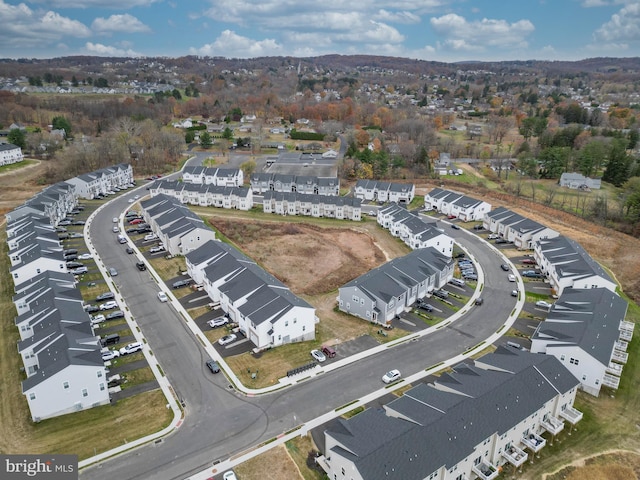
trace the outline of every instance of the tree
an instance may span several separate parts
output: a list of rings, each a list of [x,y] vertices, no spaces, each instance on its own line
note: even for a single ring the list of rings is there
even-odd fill
[[[192,143],[194,141],[195,137],[195,132],[191,130],[189,130],[185,132],[185,143],[188,144]]]
[[[550,147],[545,149],[540,153],[539,158],[541,165],[541,177],[546,178],[559,178],[560,176],[566,169],[569,153],[569,147]]]
[[[232,140],[233,138],[233,131],[228,127],[226,127],[223,132],[221,137],[227,140]]]
[[[247,178],[254,172],[257,166],[256,161],[252,159],[241,164],[240,167],[244,174],[244,177]]]
[[[53,129],[64,129],[66,138],[70,138],[72,129],[69,121],[63,116],[57,116],[52,119],[52,125]]]
[[[171,94],[176,100],[181,100],[182,98],[182,96],[179,90],[174,88]]]
[[[206,149],[211,147],[213,145],[213,141],[211,136],[208,132],[204,131],[200,136],[200,143],[202,147]]]
[[[599,168],[601,161],[605,154],[605,145],[600,141],[596,140],[592,140],[580,150],[578,154],[577,165],[576,165],[579,172],[588,177],[592,176],[596,169]]]
[[[607,165],[603,175],[602,180],[611,183],[616,186],[619,187],[629,179],[631,163],[631,157],[627,154],[626,149],[627,141],[624,139],[616,139],[612,141],[610,148]]]
[[[24,131],[19,128],[14,128],[9,131],[7,138],[8,142],[17,146],[24,150],[26,144],[26,135]]]

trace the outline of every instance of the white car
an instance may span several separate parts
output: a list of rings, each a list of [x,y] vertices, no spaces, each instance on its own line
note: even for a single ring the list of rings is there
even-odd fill
[[[552,304],[542,300],[538,300],[540,301],[536,301],[535,305],[538,307],[543,308],[548,310],[549,309],[552,307]]]
[[[161,252],[165,250],[164,246],[160,245],[150,248],[149,253],[157,253]]]
[[[319,362],[323,362],[326,360],[326,356],[319,350],[315,349],[310,352],[310,353],[313,358],[317,361]]]
[[[87,253],[86,253],[78,256],[78,260],[86,260],[91,259],[93,258],[91,254]]]
[[[101,304],[99,308],[101,312],[102,311],[118,308],[118,303],[115,301],[108,301],[103,304]]]
[[[237,477],[234,472],[230,470],[230,471],[225,472],[223,475],[223,480],[237,480]]]
[[[222,346],[227,345],[233,342],[238,338],[235,334],[230,334],[224,336],[219,339],[218,343]]]
[[[119,227],[117,226],[113,226],[112,231],[115,233],[119,233]]]
[[[212,328],[216,328],[224,325],[228,323],[229,322],[229,318],[225,316],[221,316],[210,320],[206,323]]]
[[[134,201],[134,199],[133,198],[129,198],[128,201],[128,203],[133,203]]]
[[[168,297],[165,292],[159,291],[157,295],[159,300],[162,302],[166,302],[168,301]]]
[[[140,196],[139,195],[135,195],[134,198],[135,200],[136,198],[136,200],[140,198]]]
[[[95,315],[91,317],[91,323],[94,325],[107,321],[104,315],[100,314],[99,315]]]
[[[135,342],[129,344],[124,347],[123,347],[119,350],[120,355],[125,355],[137,352],[142,350],[144,345],[140,342]]]
[[[113,223],[118,223],[118,219],[117,217],[113,217],[112,220]]]
[[[120,353],[116,350],[112,351],[103,352],[101,355],[102,355],[102,359],[103,361],[107,361],[111,360],[120,356]]]
[[[147,241],[154,240],[158,238],[158,236],[156,234],[153,233],[145,235],[144,240]]]
[[[515,275],[511,274],[508,275],[508,280],[511,282],[515,282],[516,280],[516,279]]]
[[[395,369],[388,372],[382,377],[382,381],[386,384],[389,384],[394,382],[400,379],[401,378],[401,374],[399,370]]]

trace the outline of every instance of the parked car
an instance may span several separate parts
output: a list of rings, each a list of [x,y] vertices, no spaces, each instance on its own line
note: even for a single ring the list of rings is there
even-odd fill
[[[115,298],[115,296],[113,292],[106,292],[97,296],[96,299],[97,302],[111,299]]]
[[[62,221],[58,222],[58,226],[67,226],[71,225],[72,220],[60,220]]]
[[[467,255],[463,252],[461,252],[457,254],[456,253],[455,258],[465,258],[466,256]]]
[[[499,238],[500,238],[498,234],[491,234],[487,237],[489,241],[490,240],[495,240]]]
[[[483,304],[484,301],[482,297],[478,297],[475,301],[475,305],[479,306]]]
[[[113,309],[118,307],[118,303],[115,301],[109,301],[100,305],[99,310],[102,311]]]
[[[110,320],[120,318],[124,318],[124,312],[120,310],[117,310],[113,312],[106,315],[106,320]]]
[[[118,273],[116,269],[112,267],[110,267],[109,270],[109,274],[113,277],[118,275]]]
[[[506,272],[510,271],[510,269],[509,265],[505,264],[501,264],[501,269],[504,271],[508,271]]]
[[[323,346],[321,350],[324,355],[329,358],[334,358],[336,355],[337,354],[334,348],[330,346]]]
[[[143,219],[138,217],[130,220],[127,222],[131,225],[134,225],[139,224],[143,222]]]
[[[459,230],[460,228],[459,226],[455,224],[451,224],[451,228],[454,229]]]
[[[228,317],[223,315],[207,321],[207,323],[211,328],[215,328],[220,327],[228,323],[229,322],[229,318]]]
[[[238,337],[234,334],[229,334],[222,337],[218,340],[219,345],[223,346],[234,342],[237,338]]]
[[[310,353],[314,360],[319,361],[317,362],[322,362],[326,361],[326,356],[319,350],[315,349],[310,352]]]
[[[99,307],[95,305],[88,304],[83,306],[84,310],[88,313],[93,313],[99,311]]]
[[[161,245],[158,245],[151,248],[150,248],[149,252],[152,253],[157,253],[161,252],[165,250],[165,247]]]
[[[125,355],[134,353],[140,351],[142,351],[144,345],[140,342],[134,342],[125,346],[120,349],[120,355]]]
[[[179,280],[175,282],[172,284],[172,288],[177,289],[177,288],[181,288],[189,285],[192,281],[191,279],[185,279],[183,280]]]
[[[470,273],[462,276],[467,280],[478,280],[478,278],[477,274],[473,273],[474,274]]]
[[[511,292],[511,296],[513,297],[517,297],[518,295],[518,290],[512,290]]]
[[[548,310],[549,309],[552,307],[552,304],[548,302],[541,300],[537,301],[536,301],[535,305],[538,307],[543,308]]]
[[[503,238],[499,238],[495,240],[495,244],[505,244],[509,242],[505,239]]]
[[[534,259],[530,258],[526,258],[522,260],[521,263],[529,265],[536,265],[536,261]]]
[[[102,347],[104,347],[108,345],[116,344],[120,342],[120,338],[119,334],[115,333],[117,334],[111,334],[107,335],[100,340]]]
[[[63,250],[63,255],[73,254],[77,254],[78,252],[78,250],[76,249],[67,249]]]
[[[94,257],[89,253],[85,253],[78,256],[79,261],[80,260],[86,260],[91,259]]]
[[[147,268],[145,263],[143,262],[137,262],[136,265],[137,269],[141,271],[145,271]]]
[[[144,240],[147,241],[149,241],[157,239],[159,237],[156,234],[152,233],[144,236]]]
[[[230,470],[230,471],[225,472],[223,475],[223,480],[237,480],[237,478],[234,472]]]
[[[72,222],[72,225],[77,226],[81,226],[85,225],[85,221],[80,220],[76,220]]]
[[[74,261],[67,261],[66,263],[66,267],[69,269],[74,269],[82,267],[84,267],[84,264],[80,262]]]
[[[91,323],[95,325],[103,322],[107,319],[106,318],[103,314],[98,314],[100,315],[95,315],[91,317]]]
[[[483,228],[485,227],[481,224],[478,224],[473,226],[473,229],[477,231],[485,229]]]
[[[77,275],[83,274],[88,272],[88,268],[84,266],[80,267],[78,267],[70,270],[72,274]]]
[[[168,297],[165,292],[160,291],[157,295],[160,302],[166,302],[168,301]]]
[[[102,353],[102,360],[105,361],[109,361],[119,357],[120,353],[116,350],[110,351],[112,350],[105,352]]]
[[[434,295],[437,297],[444,299],[448,298],[449,294],[450,293],[446,290],[442,289],[434,291]]]
[[[220,368],[218,363],[216,361],[212,360],[208,360],[206,363],[206,365],[213,374],[219,373],[220,372]]]
[[[132,248],[128,246],[125,250],[127,254],[133,254],[134,252],[133,248]]]
[[[84,237],[83,234],[82,234],[78,232],[72,232],[68,234],[69,238],[82,238]]]
[[[401,374],[399,370],[395,369],[391,370],[383,375],[382,380],[385,384],[389,384],[394,382],[400,379],[401,378]]]

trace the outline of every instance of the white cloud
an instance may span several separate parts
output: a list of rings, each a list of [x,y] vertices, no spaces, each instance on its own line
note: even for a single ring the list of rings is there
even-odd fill
[[[231,58],[248,58],[266,56],[283,55],[283,47],[273,39],[265,39],[260,41],[256,41],[250,38],[241,36],[230,30],[225,30],[221,34],[213,43],[206,44],[198,48],[191,47],[189,53],[206,56],[223,56]]]
[[[61,8],[79,8],[83,9],[88,8],[115,9],[127,9],[135,7],[146,7],[160,0],[113,0],[109,1],[103,0],[31,0],[32,3],[37,3],[44,4],[48,7]]]
[[[384,9],[380,9],[373,17],[379,20],[390,23],[412,24],[420,22],[420,17],[412,12],[404,11],[389,11]]]
[[[98,43],[87,42],[85,45],[85,49],[87,53],[91,55],[102,56],[127,57],[139,57],[143,55],[131,49],[123,49]]]
[[[640,3],[635,3],[624,7],[617,13],[612,15],[610,20],[601,26],[594,34],[594,40],[604,42],[635,41],[640,41]]]
[[[580,5],[585,8],[602,7],[617,5],[624,4],[632,4],[638,0],[583,0]]]
[[[0,32],[0,44],[15,47],[41,47],[43,43],[51,43],[68,36],[75,37],[88,37],[91,32],[83,23],[63,16],[53,11],[34,11],[23,3],[16,5],[7,4],[4,0],[0,0],[0,24],[2,28]]]
[[[534,25],[528,20],[520,20],[513,23],[509,23],[503,20],[489,19],[485,18],[479,21],[468,21],[463,17],[456,14],[447,14],[440,17],[434,17],[430,19],[431,26],[442,38],[438,45],[442,48],[460,51],[465,50],[471,52],[485,51],[489,48],[522,49],[528,46],[526,36],[532,33],[535,29]]]
[[[106,34],[113,32],[135,33],[144,32],[149,32],[152,30],[137,18],[129,14],[120,14],[118,15],[112,15],[107,18],[98,17],[92,22],[92,29],[96,32]]]

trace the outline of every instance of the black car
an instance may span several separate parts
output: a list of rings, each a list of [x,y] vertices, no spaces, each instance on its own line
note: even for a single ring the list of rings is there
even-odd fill
[[[126,233],[130,234],[139,233],[137,228],[128,228],[130,229],[126,229]]]
[[[455,258],[465,258],[466,254],[463,252],[461,252],[456,255],[455,254]]]
[[[133,248],[129,247],[125,247],[127,248],[125,250],[127,254],[133,254],[134,252]]]
[[[69,261],[67,262],[66,263],[66,267],[70,269],[78,268],[84,266],[84,264],[80,262],[74,261]]]
[[[190,279],[186,279],[184,280],[180,280],[173,283],[172,286],[175,289],[184,287],[190,285],[190,283],[193,281]]]
[[[67,249],[63,250],[63,255],[67,255],[76,254],[78,253],[78,250],[76,249]]]
[[[495,240],[495,244],[505,244],[509,242],[507,240],[503,238],[500,238]]]
[[[137,262],[136,265],[137,269],[141,271],[145,271],[147,268],[145,264],[146,263],[141,262]]]
[[[115,296],[113,292],[106,292],[96,297],[96,301],[100,301],[107,300],[115,298]]]
[[[208,360],[206,363],[206,365],[209,369],[211,372],[215,374],[220,372],[220,368],[217,362],[212,360]]]
[[[123,318],[124,316],[124,312],[120,310],[117,310],[105,316],[106,320],[116,319],[119,318]]]
[[[451,228],[458,230],[461,228],[458,225],[454,224],[453,225],[452,223]]]
[[[67,254],[63,256],[64,260],[67,262],[75,260],[79,257],[78,256],[77,254]]]
[[[501,264],[501,269],[504,271],[510,271],[510,267],[506,264]]]
[[[84,306],[84,310],[88,313],[92,313],[97,312],[99,311],[99,307],[96,305],[92,305],[88,304]]]
[[[77,220],[72,222],[72,225],[80,226],[85,225],[85,221]]]
[[[423,302],[418,302],[417,307],[418,305],[418,308],[422,309],[428,312],[432,312],[434,310],[432,306],[430,304]]]

